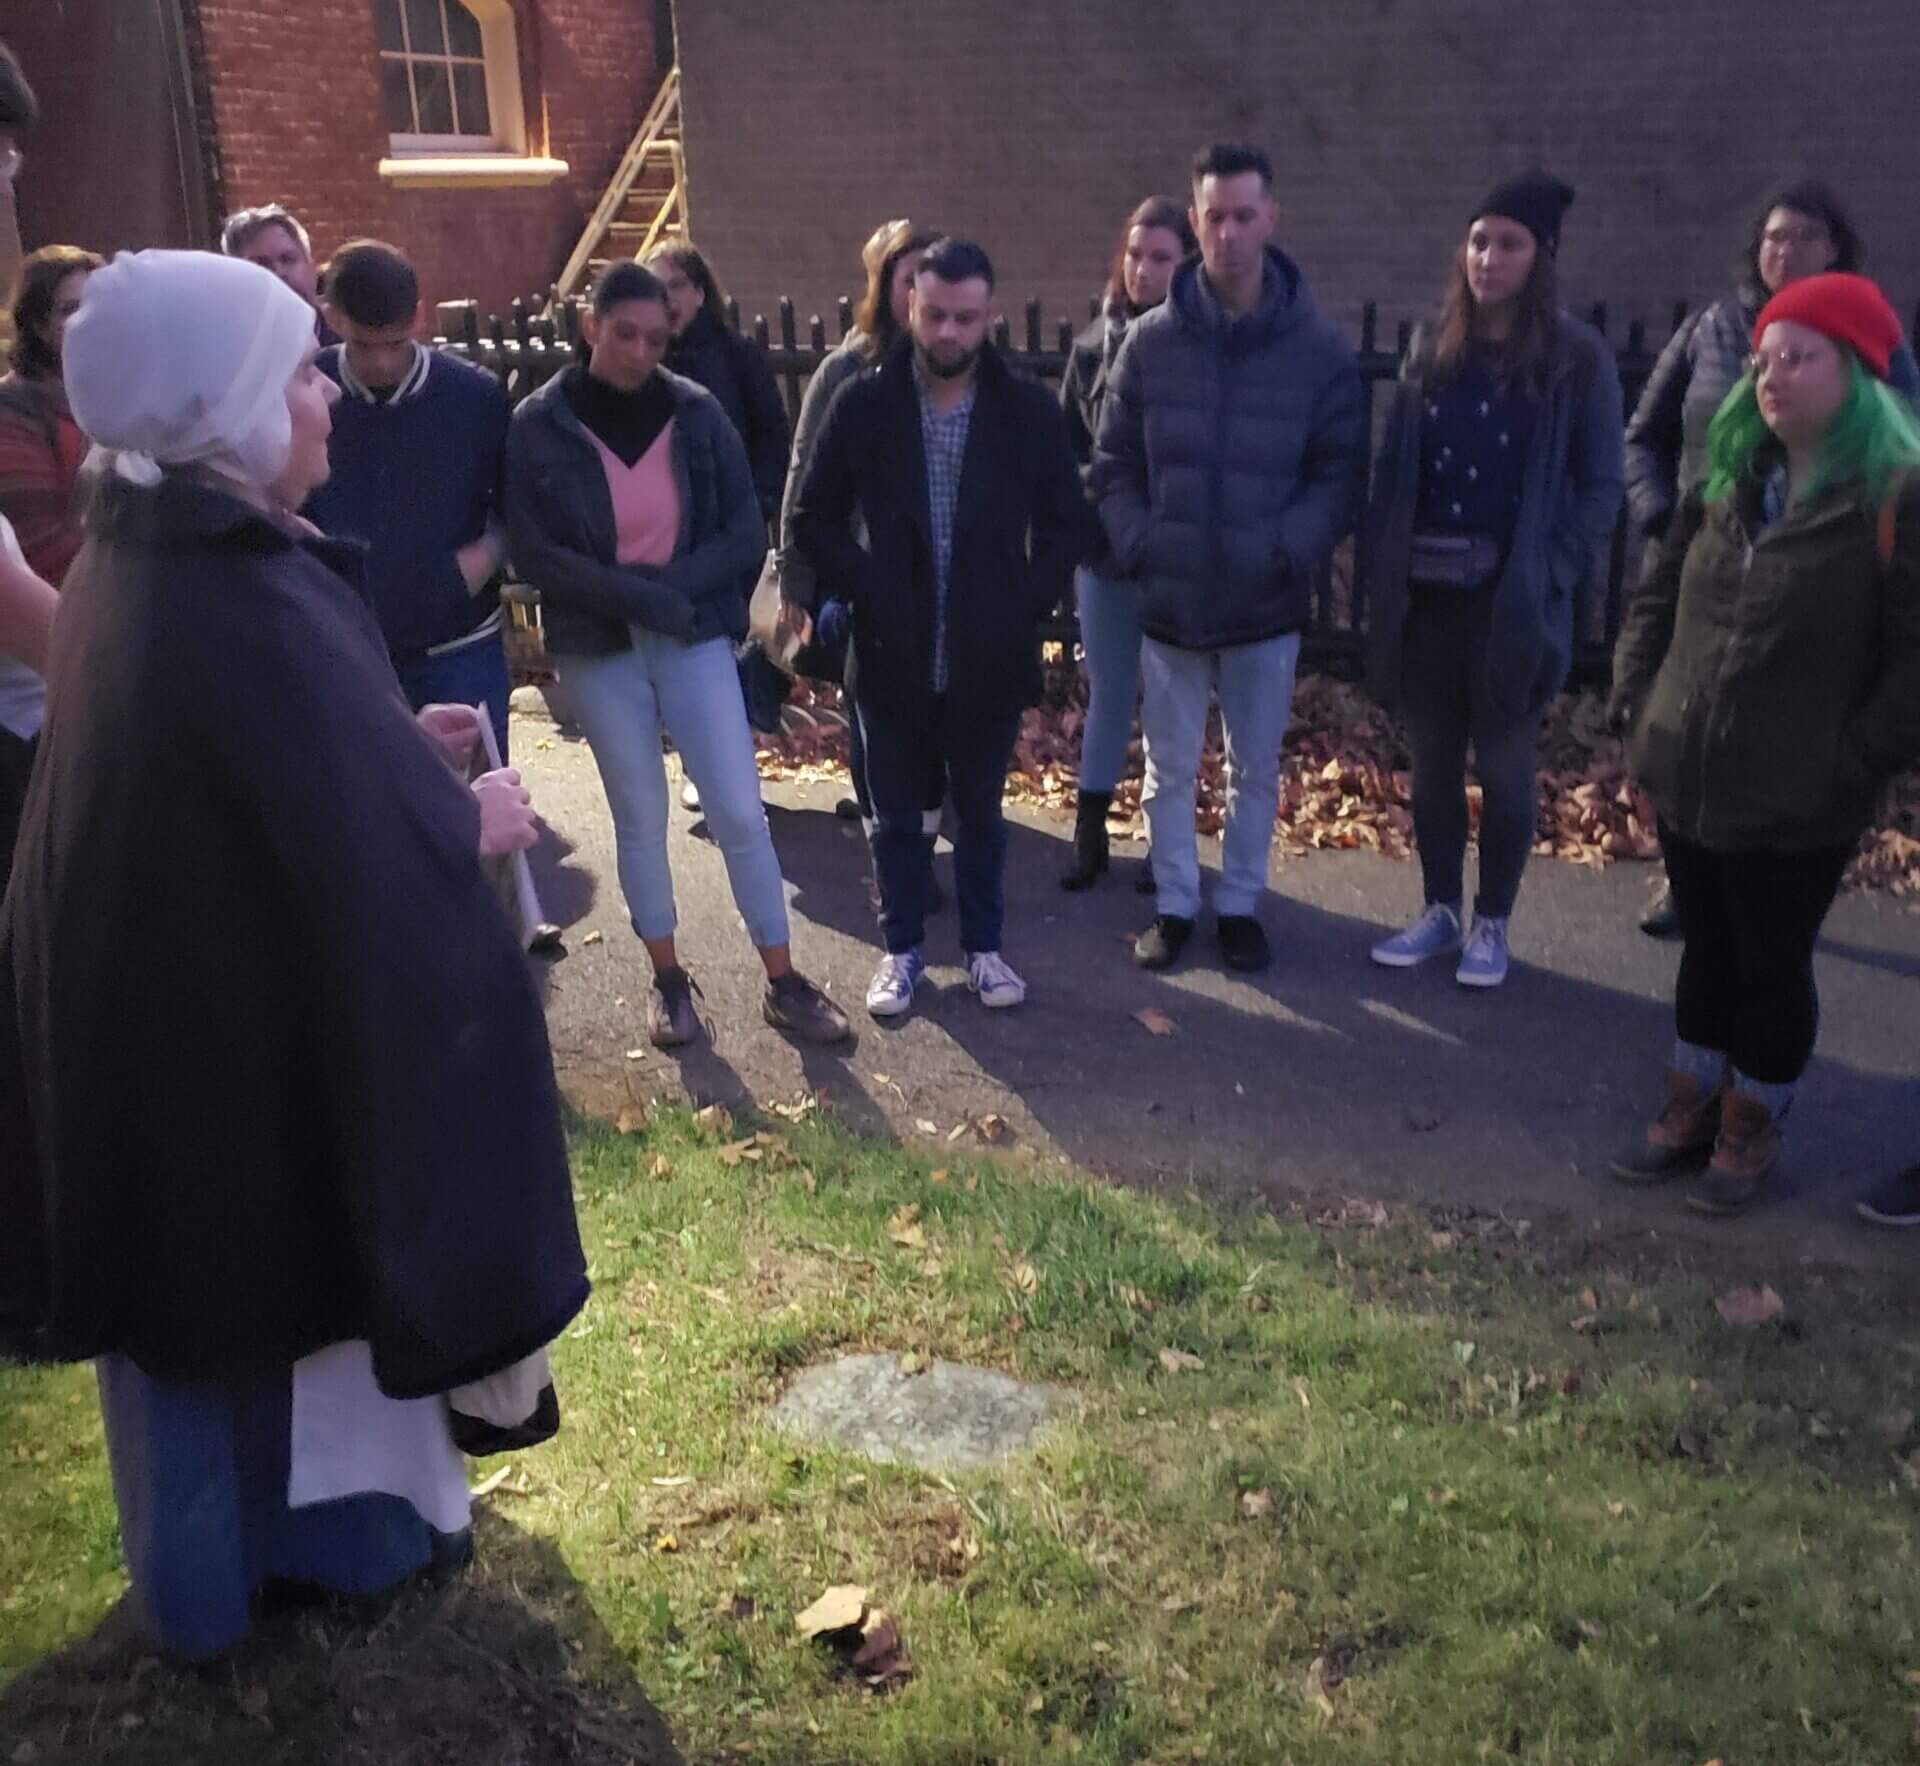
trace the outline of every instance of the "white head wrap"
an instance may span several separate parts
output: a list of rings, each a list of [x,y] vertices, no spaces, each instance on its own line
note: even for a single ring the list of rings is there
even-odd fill
[[[121,476],[140,483],[158,482],[160,466],[205,465],[243,483],[265,488],[285,469],[292,441],[285,392],[315,337],[312,307],[267,271],[242,260],[199,252],[150,250],[119,255],[88,279],[81,306],[68,326],[63,345],[64,378],[75,421]]]

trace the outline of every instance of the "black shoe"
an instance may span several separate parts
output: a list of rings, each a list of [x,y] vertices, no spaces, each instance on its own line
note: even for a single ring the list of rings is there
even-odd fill
[[[683,969],[676,967],[657,971],[654,979],[655,993],[649,1020],[649,1038],[655,1046],[664,1049],[686,1045],[698,1039],[702,1028],[693,997],[695,985]]]
[[[1194,930],[1195,922],[1190,918],[1161,914],[1136,939],[1134,950],[1135,963],[1141,968],[1152,971],[1166,970],[1176,962]]]
[[[1088,889],[1109,868],[1109,844],[1106,820],[1112,801],[1111,791],[1082,791],[1078,795],[1072,865],[1060,878],[1060,886],[1071,893]]]
[[[1663,883],[1639,923],[1640,930],[1645,934],[1656,939],[1666,940],[1682,937],[1682,931],[1678,914],[1674,904],[1670,883]]]
[[[861,821],[865,818],[857,800],[851,797],[845,797],[837,800],[834,807],[834,814],[837,819],[844,821]]]
[[[1864,1219],[1878,1225],[1897,1228],[1920,1228],[1920,1164],[1916,1164],[1883,1183],[1855,1204],[1857,1213]]]
[[[1217,922],[1217,935],[1222,958],[1228,968],[1244,971],[1253,971],[1265,968],[1271,960],[1271,950],[1264,930],[1257,919],[1250,916],[1221,916]]]
[[[763,997],[763,1014],[768,1024],[803,1043],[828,1045],[846,1041],[852,1032],[847,1015],[825,994],[794,970],[784,975],[767,983]]]

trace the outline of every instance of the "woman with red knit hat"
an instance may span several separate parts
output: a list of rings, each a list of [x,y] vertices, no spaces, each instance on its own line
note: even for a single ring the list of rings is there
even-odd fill
[[[1688,1204],[1711,1215],[1739,1212],[1757,1197],[1778,1160],[1780,1126],[1814,1046],[1819,1011],[1811,960],[1815,941],[1884,781],[1920,757],[1920,422],[1886,381],[1902,333],[1880,289],[1861,276],[1827,272],[1787,284],[1757,315],[1750,366],[1709,425],[1707,479],[1684,500],[1627,612],[1615,659],[1610,722],[1630,735],[1631,764],[1656,806],[1685,945],[1676,986],[1677,1033],[1661,1113],[1612,1163],[1620,1180],[1641,1185],[1707,1167]]]

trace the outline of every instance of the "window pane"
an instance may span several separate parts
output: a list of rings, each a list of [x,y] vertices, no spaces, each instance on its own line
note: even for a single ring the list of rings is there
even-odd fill
[[[455,56],[466,56],[481,60],[484,55],[483,35],[478,20],[459,0],[446,0],[445,15],[451,53]]]
[[[453,64],[453,79],[456,108],[456,128],[458,133],[486,137],[492,136],[485,71],[483,67],[471,64]]]
[[[450,135],[455,132],[447,65],[443,62],[416,61],[412,63],[418,120],[418,133],[425,135]]]
[[[400,0],[375,0],[376,27],[379,46],[382,50],[399,51],[405,47],[402,31],[401,10]]]
[[[407,23],[410,51],[416,55],[445,53],[445,33],[439,0],[406,0]]]
[[[417,133],[406,61],[396,57],[382,58],[381,69],[382,104],[387,130],[393,134]]]

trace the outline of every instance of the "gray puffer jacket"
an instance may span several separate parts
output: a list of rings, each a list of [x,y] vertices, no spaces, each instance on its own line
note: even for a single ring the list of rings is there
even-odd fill
[[[1261,298],[1254,312],[1235,320],[1222,309],[1195,257],[1178,269],[1167,301],[1132,324],[1109,373],[1088,481],[1119,570],[1141,581],[1146,635],[1182,649],[1217,650],[1298,631],[1308,620],[1313,578],[1354,523],[1366,473],[1367,405],[1352,348],[1315,306],[1298,265],[1270,246]]]

